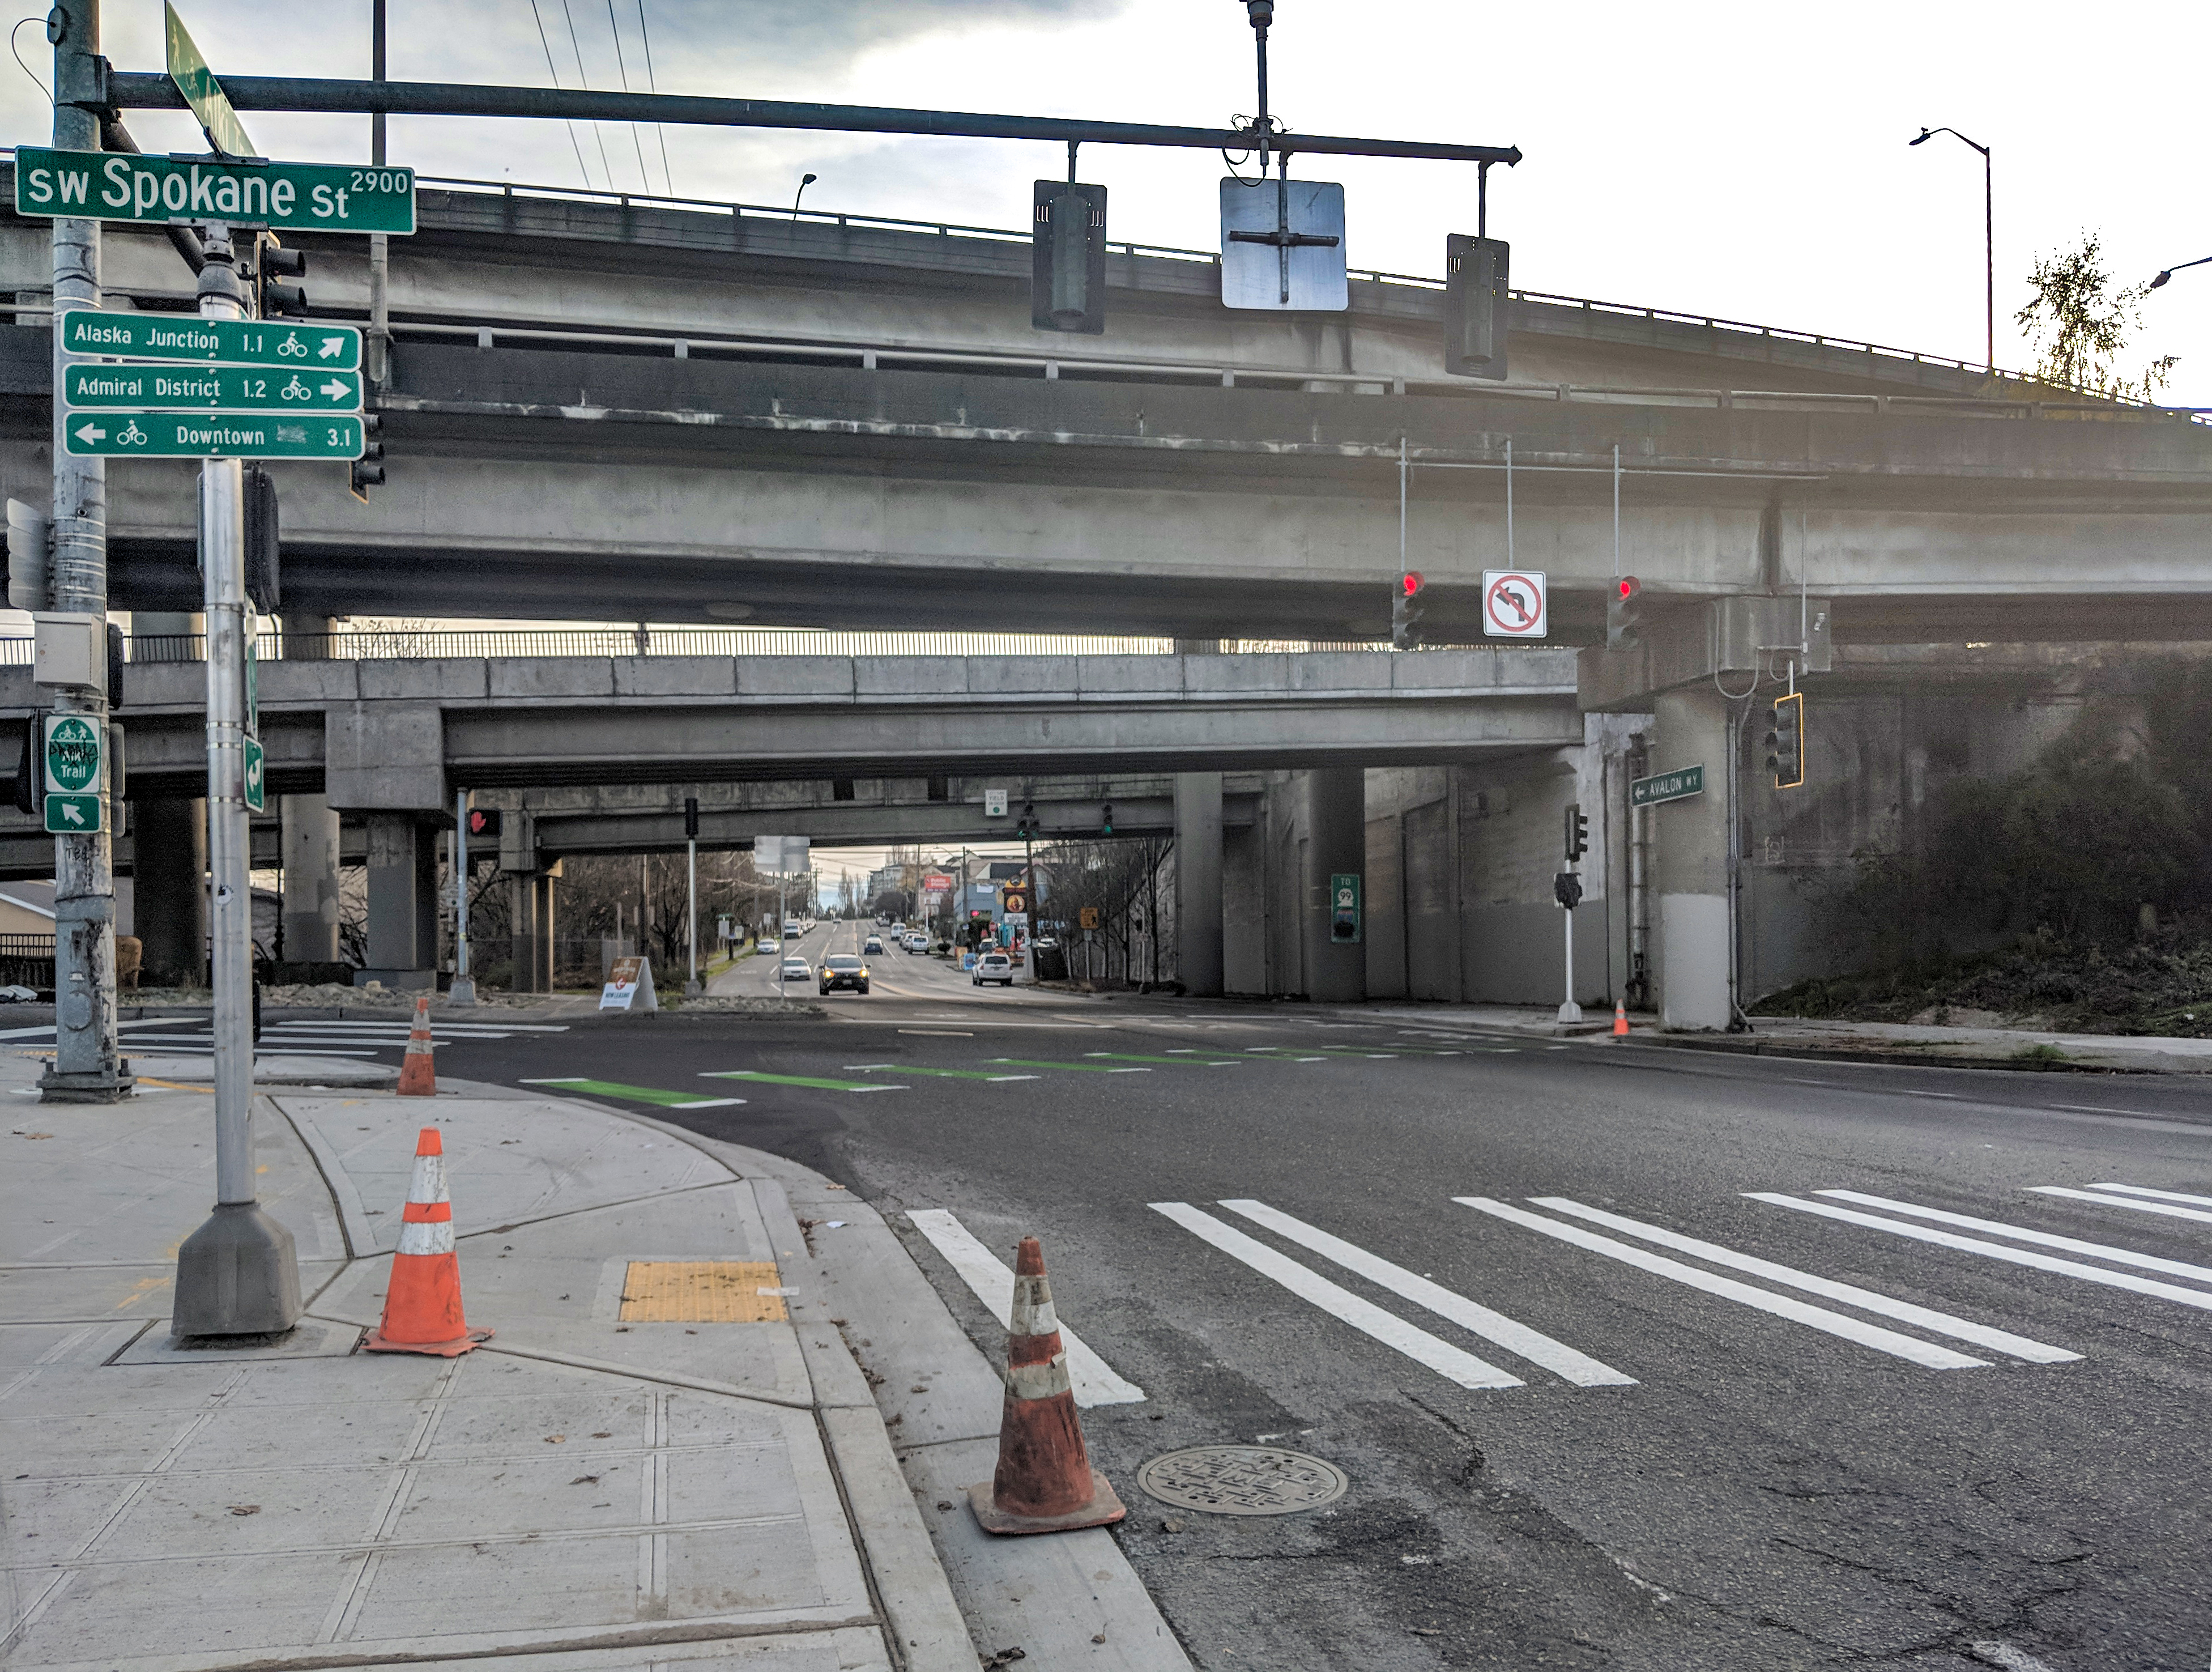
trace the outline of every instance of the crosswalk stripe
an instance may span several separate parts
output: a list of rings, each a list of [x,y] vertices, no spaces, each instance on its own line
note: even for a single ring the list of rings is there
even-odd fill
[[[1455,1201],[1494,1216],[1700,1290],[1934,1369],[1981,1367],[1987,1362],[1841,1314],[1725,1278],[1486,1197],[1455,1197]]]
[[[2094,1183],[2091,1188],[2099,1190],[2212,1207],[2212,1197],[2179,1192],[2155,1189],[2106,1182]]]
[[[1966,1237],[1948,1231],[1777,1193],[1746,1193],[1751,1199],[1886,1231],[1908,1238],[1977,1254],[2001,1261],[2175,1301],[2203,1310],[2212,1310],[2212,1292],[2188,1289],[2174,1285]]]
[[[2106,1193],[2100,1189],[2083,1189],[2055,1186],[2029,1187],[2037,1194],[2081,1201],[2198,1222],[2212,1223],[2212,1212],[2160,1201]]]
[[[663,1107],[688,1109],[739,1105],[745,1099],[700,1097],[690,1093],[630,1085],[583,1077],[523,1079],[519,1084],[550,1085]]]
[[[1822,1189],[1813,1194],[1972,1230],[1986,1232],[2041,1246],[2053,1248],[2203,1282],[2212,1282],[2212,1268],[2000,1222],[1843,1189]]]
[[[948,1210],[911,1210],[908,1217],[1004,1327],[1010,1327],[1014,1280],[1013,1272]],[[1082,1407],[1145,1401],[1144,1389],[1120,1376],[1062,1320],[1059,1327],[1076,1403]]]
[[[1559,1197],[1532,1198],[1537,1205],[1586,1219],[1632,1236],[1886,1316],[2037,1364],[2076,1361],[2081,1355],[1851,1285],[1820,1277],[1730,1249]]]
[[[1580,1386],[1635,1386],[1637,1380],[1509,1317],[1254,1199],[1227,1199],[1218,1203],[1497,1345]]]
[[[1524,1385],[1522,1379],[1410,1324],[1199,1209],[1182,1202],[1152,1202],[1149,1206],[1218,1249],[1352,1327],[1466,1388],[1505,1388]]]
[[[735,1079],[751,1082],[860,1092],[909,1089],[904,1086],[882,1082],[856,1082],[809,1076],[776,1074],[758,1071],[703,1071],[700,1077]]]

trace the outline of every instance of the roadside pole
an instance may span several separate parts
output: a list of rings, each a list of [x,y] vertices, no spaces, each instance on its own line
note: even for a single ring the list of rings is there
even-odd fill
[[[40,1083],[42,1102],[112,1103],[131,1096],[134,1082],[119,1055],[116,1008],[112,778],[106,689],[52,687],[54,712],[84,715],[102,742],[99,828],[90,833],[57,835],[55,845],[57,1036],[55,1062]],[[107,608],[105,459],[70,455],[64,443],[69,412],[62,397],[70,356],[64,350],[62,323],[66,309],[101,306],[101,232],[97,220],[55,219],[52,230],[53,350],[52,550],[48,609],[97,617],[104,627]],[[98,99],[99,0],[62,0],[49,14],[47,27],[54,49],[53,144],[61,150],[98,151],[101,145],[96,112],[70,100]]]
[[[689,902],[687,921],[687,940],[689,944],[689,978],[686,988],[686,996],[696,995],[702,991],[698,976],[696,847],[696,837],[687,837],[687,864]]]
[[[246,650],[249,609],[246,597],[242,464],[234,459],[204,459],[200,466],[198,532],[206,623],[209,856],[212,886],[211,949],[216,1141],[216,1205],[213,1216],[179,1248],[173,1333],[179,1336],[237,1335],[288,1330],[296,1323],[302,1305],[293,1234],[258,1206],[252,1128],[253,1049],[251,994],[252,912],[246,769]],[[248,315],[229,226],[210,223],[202,232],[208,258],[198,284],[201,318],[236,321]]]
[[[455,971],[447,997],[448,1005],[471,1006],[477,1002],[470,962],[468,927],[470,868],[468,848],[469,791],[456,791],[456,819],[453,866],[456,895]]]
[[[1579,1023],[1583,1018],[1581,1008],[1573,997],[1574,970],[1573,933],[1574,909],[1571,904],[1565,904],[1562,913],[1565,932],[1564,998],[1556,1018],[1562,1023]]]

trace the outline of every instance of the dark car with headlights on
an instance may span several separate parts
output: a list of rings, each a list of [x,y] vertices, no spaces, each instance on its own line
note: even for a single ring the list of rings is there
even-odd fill
[[[851,989],[865,996],[870,990],[870,971],[860,958],[849,955],[839,955],[827,958],[819,967],[819,993],[825,996],[836,989]]]

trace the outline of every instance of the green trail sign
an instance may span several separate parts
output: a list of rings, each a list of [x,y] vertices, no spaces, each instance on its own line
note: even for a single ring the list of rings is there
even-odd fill
[[[65,432],[68,453],[77,456],[286,459],[350,460],[361,458],[364,447],[362,417],[350,414],[296,416],[247,413],[198,414],[138,410],[106,412],[71,412]]]
[[[315,373],[356,370],[361,364],[362,331],[355,326],[295,324],[281,321],[211,319],[182,315],[71,309],[63,314],[63,348],[70,353],[152,361],[273,367]]]
[[[363,403],[362,376],[356,372],[273,370],[255,367],[180,367],[73,362],[65,367],[64,404],[74,410],[120,408],[274,412],[361,411]]]
[[[264,773],[264,759],[263,745],[250,736],[244,743],[245,756],[244,787],[246,805],[249,811],[257,813],[265,812]]]
[[[101,733],[98,721],[88,716],[49,713],[43,720],[45,792],[45,830],[54,834],[90,834],[100,830]]]
[[[15,208],[19,216],[161,224],[217,222],[277,230],[410,235],[416,231],[415,177],[411,168],[288,162],[239,163],[186,161],[132,154],[71,151],[24,146],[15,153]]]
[[[1632,783],[1632,806],[1640,807],[1698,795],[1704,792],[1704,766],[1700,763],[1649,777],[1634,780]]]

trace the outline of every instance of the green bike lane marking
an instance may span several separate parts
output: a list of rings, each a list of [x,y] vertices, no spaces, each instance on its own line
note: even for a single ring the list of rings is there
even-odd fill
[[[996,1083],[1036,1080],[1041,1077],[1034,1074],[996,1074],[979,1070],[967,1070],[921,1067],[908,1064],[843,1065],[847,1073],[890,1071],[923,1076],[976,1079]]]
[[[521,1085],[560,1087],[587,1093],[671,1108],[697,1108],[740,1105],[747,1100],[736,1097],[706,1097],[690,1093],[627,1085],[581,1077],[522,1079]]]
[[[861,1082],[809,1076],[776,1074],[758,1071],[704,1071],[701,1077],[732,1079],[757,1083],[859,1092],[868,1092],[910,1088],[878,1082]]]

